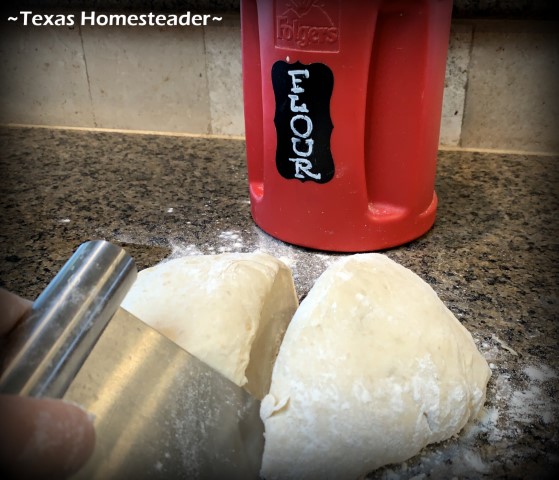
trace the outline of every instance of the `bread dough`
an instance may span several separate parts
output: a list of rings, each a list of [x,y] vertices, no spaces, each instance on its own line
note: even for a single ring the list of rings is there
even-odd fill
[[[240,386],[244,386],[259,399],[269,391],[271,372],[284,332],[298,305],[291,272],[284,263],[265,253],[228,254],[185,257],[166,262],[140,272],[136,281],[122,303],[122,307],[175,342],[190,353],[206,363]]]
[[[478,414],[485,400],[486,385],[490,376],[490,368],[476,347],[471,335],[445,306],[430,286],[409,270],[380,254],[361,254],[347,257],[332,265],[318,280],[297,311],[287,330],[273,371],[271,390],[261,404],[261,416],[265,424],[265,447],[261,474],[266,479],[354,479],[383,465],[403,461],[417,454],[425,445],[446,439],[460,431],[467,421]]]

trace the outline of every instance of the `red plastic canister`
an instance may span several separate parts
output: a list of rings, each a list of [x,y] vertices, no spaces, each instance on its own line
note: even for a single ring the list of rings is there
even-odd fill
[[[442,101],[452,5],[452,0],[241,0],[243,72],[247,161],[252,215],[257,225],[273,236],[290,243],[321,250],[354,252],[384,249],[411,241],[429,230],[434,223],[437,203],[434,187]]]

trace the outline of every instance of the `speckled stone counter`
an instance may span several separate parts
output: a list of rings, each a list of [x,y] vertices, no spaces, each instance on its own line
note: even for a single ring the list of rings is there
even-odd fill
[[[430,284],[470,332],[493,370],[483,417],[467,426],[457,438],[428,447],[410,461],[374,472],[369,478],[547,478],[559,469],[559,406],[558,289],[559,231],[556,219],[559,203],[557,175],[559,158],[440,151],[437,186],[440,202],[436,224],[430,232],[413,243],[384,252],[391,258],[412,269]],[[264,250],[284,260],[293,269],[299,296],[303,297],[317,277],[339,254],[315,252],[288,245],[267,236],[251,221],[244,161],[244,145],[242,141],[39,129],[4,128],[0,130],[0,209],[0,285],[28,297],[37,296],[81,242],[100,237],[126,246],[141,269],[167,257],[235,251],[246,252]]]

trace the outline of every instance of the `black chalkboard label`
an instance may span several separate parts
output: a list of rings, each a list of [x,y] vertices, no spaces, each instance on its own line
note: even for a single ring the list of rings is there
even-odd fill
[[[330,113],[330,103],[334,80],[332,70],[326,65],[321,63],[303,64],[299,62],[289,64],[283,61],[277,61],[272,68],[272,82],[275,95],[276,106],[274,120],[277,136],[276,165],[279,172],[284,178],[325,183],[333,178],[335,169],[330,147],[330,142],[333,125]]]

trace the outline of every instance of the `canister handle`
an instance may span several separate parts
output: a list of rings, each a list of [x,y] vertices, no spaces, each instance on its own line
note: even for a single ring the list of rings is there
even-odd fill
[[[71,382],[117,309],[136,278],[137,270],[133,260],[123,248],[102,240],[95,240],[84,243],[80,246],[34,303],[30,312],[10,334],[1,352],[0,392],[38,397],[62,397]]]

